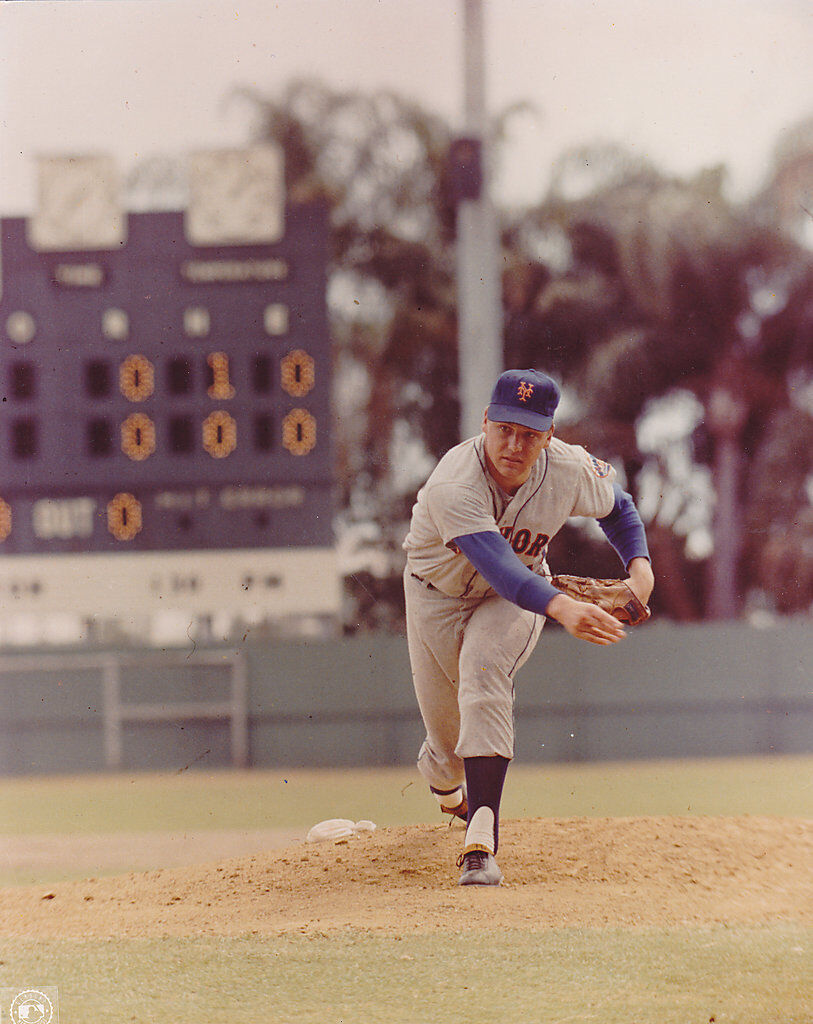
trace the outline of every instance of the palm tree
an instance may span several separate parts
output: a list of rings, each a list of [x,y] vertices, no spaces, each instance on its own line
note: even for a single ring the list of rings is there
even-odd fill
[[[509,307],[507,330],[511,360],[536,360],[556,367],[582,398],[582,416],[572,431],[621,461],[633,486],[642,464],[637,427],[651,404],[682,391],[691,393],[704,411],[698,434],[705,439],[703,459],[710,465],[716,498],[712,549],[704,598],[706,614],[723,619],[737,615],[744,601],[744,559],[752,555],[751,523],[766,515],[765,471],[763,450],[793,408],[794,377],[809,363],[809,327],[804,326],[811,293],[811,260],[789,236],[748,208],[736,208],[723,197],[723,172],[718,168],[685,181],[669,178],[613,147],[569,153],[559,164],[549,196],[512,235],[521,246],[557,237],[566,241],[570,256],[558,274],[539,275]],[[674,604],[686,605],[686,590],[672,581]],[[581,171],[581,193],[566,194],[575,171]],[[782,516],[799,510],[798,489]],[[766,289],[774,294],[774,309],[766,305]],[[809,446],[799,459],[809,467]],[[695,614],[702,614],[697,594]]]

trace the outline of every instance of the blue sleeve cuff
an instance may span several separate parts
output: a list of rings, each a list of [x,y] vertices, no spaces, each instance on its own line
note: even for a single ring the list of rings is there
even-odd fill
[[[614,482],[615,505],[606,517],[597,520],[606,537],[618,554],[626,568],[636,556],[650,559],[644,525],[630,495],[625,492],[618,484]]]
[[[495,530],[460,536],[454,539],[454,543],[495,591],[500,596],[535,614],[544,614],[549,601],[560,592],[544,578],[537,575],[521,562],[506,539]]]

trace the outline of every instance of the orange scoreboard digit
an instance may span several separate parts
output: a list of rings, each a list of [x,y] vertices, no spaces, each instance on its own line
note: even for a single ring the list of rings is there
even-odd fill
[[[130,213],[120,244],[102,249],[44,250],[32,245],[24,218],[1,220],[2,290],[0,297],[0,554],[331,546],[332,462],[330,415],[330,347],[325,297],[328,244],[327,208],[317,202],[287,205],[284,235],[276,242],[218,245],[192,244],[185,233],[183,212]]]

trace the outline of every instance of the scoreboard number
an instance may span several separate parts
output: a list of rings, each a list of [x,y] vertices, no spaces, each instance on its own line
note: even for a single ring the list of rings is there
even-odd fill
[[[207,362],[212,374],[212,383],[207,389],[208,396],[217,400],[232,399],[235,394],[235,389],[229,381],[229,362],[228,355],[222,352],[216,352],[208,355]]]
[[[222,459],[231,454],[237,446],[237,426],[235,421],[225,410],[215,410],[204,420],[202,431],[204,449],[214,458]]]
[[[292,351],[281,360],[281,383],[284,390],[293,397],[301,398],[308,394],[315,385],[315,364],[312,357],[302,349]]]
[[[11,533],[13,516],[11,508],[8,503],[0,498],[0,542],[4,541]]]
[[[130,541],[142,530],[142,505],[131,493],[119,493],[107,504],[107,519],[108,529],[115,539],[121,541]]]
[[[143,355],[130,355],[121,364],[119,376],[120,391],[131,402],[140,402],[145,400],[153,394],[155,383],[154,365]]]
[[[289,413],[283,420],[283,445],[292,455],[301,456],[308,454],[314,447],[316,443],[316,419],[306,410],[297,407]]]
[[[133,413],[123,422],[121,428],[121,448],[125,455],[133,461],[143,461],[153,454],[156,448],[156,438],[155,427],[151,419],[143,413]]]

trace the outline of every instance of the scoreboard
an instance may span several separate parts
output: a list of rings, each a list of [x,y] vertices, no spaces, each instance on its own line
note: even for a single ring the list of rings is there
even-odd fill
[[[327,544],[330,540],[331,451],[329,401],[329,348],[325,304],[326,210],[319,204],[288,209],[284,244],[194,248],[185,240],[182,213],[130,214],[126,242],[118,251],[39,253],[28,247],[24,219],[2,221],[2,376],[0,398],[0,536],[5,552],[186,549]]]
[[[43,244],[32,219],[6,218],[0,224],[0,553],[21,556],[243,551],[257,567],[257,552],[332,549],[332,455],[330,409],[330,347],[325,297],[328,250],[327,207],[321,202],[284,206],[284,228],[273,242],[240,238],[221,245],[191,225],[188,211],[123,214],[120,233],[97,249],[87,242],[72,249]]]

